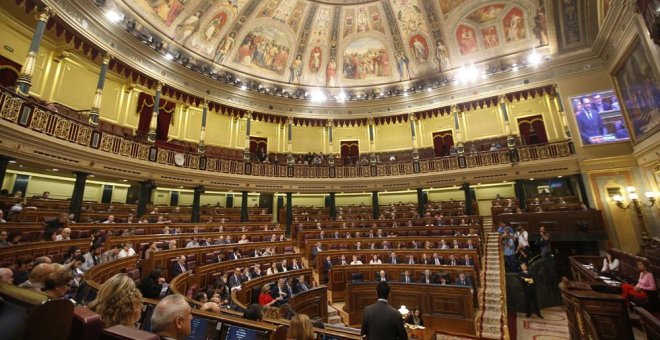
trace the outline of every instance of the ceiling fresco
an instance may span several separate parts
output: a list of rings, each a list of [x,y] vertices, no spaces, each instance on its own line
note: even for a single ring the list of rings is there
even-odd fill
[[[350,87],[371,86],[427,77],[453,68],[550,44],[545,0],[481,1],[439,0],[325,1],[294,0],[115,0],[116,5],[131,15],[139,18],[140,25],[168,39],[167,49],[189,53],[194,59],[211,62],[218,70],[227,69],[244,75],[276,82],[321,87]]]

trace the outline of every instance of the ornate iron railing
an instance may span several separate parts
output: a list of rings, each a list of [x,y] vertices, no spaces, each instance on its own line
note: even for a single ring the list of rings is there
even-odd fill
[[[512,163],[512,150],[502,149],[494,151],[483,152],[461,156],[450,156],[421,160],[417,163],[409,162],[390,163],[371,165],[341,166],[327,166],[291,165],[248,163],[241,161],[208,157],[199,154],[182,152],[186,161],[179,167],[220,173],[272,177],[315,178],[348,178],[396,176],[423,173],[443,172],[463,168],[477,168]],[[176,167],[174,158],[178,151],[158,147],[104,131],[100,131],[85,123],[50,110],[38,104],[34,100],[20,96],[4,88],[0,88],[0,118],[16,124],[21,127],[73,143],[101,151],[135,159]],[[570,140],[546,144],[522,146],[515,148],[514,154],[519,158],[515,162],[525,162],[566,157],[574,154]]]

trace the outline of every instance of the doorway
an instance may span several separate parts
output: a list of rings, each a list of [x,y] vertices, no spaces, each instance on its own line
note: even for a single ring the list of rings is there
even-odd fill
[[[525,145],[545,144],[548,143],[547,133],[542,115],[534,115],[536,116],[531,116],[517,119],[519,129],[521,138],[521,142]]]
[[[359,160],[359,141],[354,140],[352,141],[341,141],[341,158],[344,165],[357,164]]]

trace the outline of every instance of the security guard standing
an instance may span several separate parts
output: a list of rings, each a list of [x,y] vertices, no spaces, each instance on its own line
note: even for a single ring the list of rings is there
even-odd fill
[[[532,308],[537,316],[542,319],[543,319],[539,309],[537,299],[536,292],[536,288],[534,279],[529,271],[526,263],[521,263],[521,268],[520,277],[522,281],[523,288],[525,300],[526,310],[526,316],[531,317]]]

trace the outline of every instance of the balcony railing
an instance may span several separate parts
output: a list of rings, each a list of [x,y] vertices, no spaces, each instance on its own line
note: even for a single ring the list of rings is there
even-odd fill
[[[503,149],[459,156],[450,156],[421,160],[417,163],[411,162],[402,162],[371,165],[329,166],[290,165],[247,163],[241,161],[208,157],[199,154],[182,152],[143,143],[129,138],[98,130],[87,124],[50,110],[37,103],[32,99],[19,96],[5,88],[0,88],[0,118],[36,132],[97,150],[134,159],[176,167],[174,158],[177,153],[183,153],[186,161],[179,167],[229,174],[275,177],[310,178],[352,178],[396,176],[423,173],[443,172],[465,168],[477,168],[511,163],[511,150]],[[516,148],[514,154],[518,156],[517,162],[525,162],[566,157],[573,155],[572,141],[562,141],[548,144],[521,146]]]

